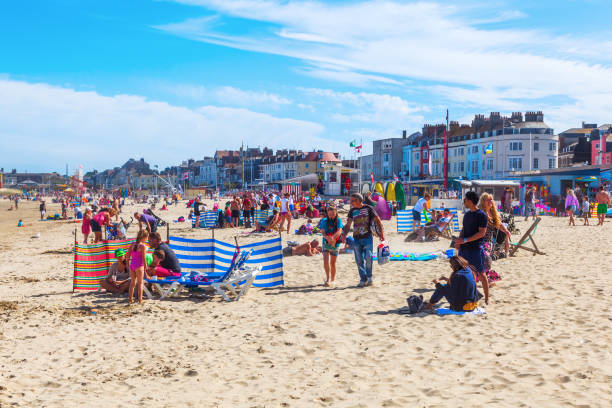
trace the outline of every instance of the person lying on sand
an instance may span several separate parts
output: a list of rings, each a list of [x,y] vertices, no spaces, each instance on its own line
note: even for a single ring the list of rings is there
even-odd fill
[[[477,307],[478,297],[475,276],[468,263],[465,259],[459,256],[452,256],[449,261],[452,271],[450,278],[443,276],[433,280],[436,288],[429,301],[424,304],[424,310],[433,310],[437,302],[444,298],[449,302],[451,310],[458,311],[469,311],[473,310]],[[439,280],[448,282],[445,284],[439,283]]]
[[[111,265],[108,275],[100,282],[101,287],[105,289],[108,292],[118,294],[122,294],[128,291],[130,280],[130,272],[127,263],[125,250],[121,249],[117,249],[115,252],[115,256],[117,260],[114,264]]]
[[[309,256],[313,256],[317,254],[321,253],[322,249],[319,245],[318,239],[313,241],[299,245],[295,246],[288,246],[283,249],[282,253],[284,258],[285,257],[302,255]]]

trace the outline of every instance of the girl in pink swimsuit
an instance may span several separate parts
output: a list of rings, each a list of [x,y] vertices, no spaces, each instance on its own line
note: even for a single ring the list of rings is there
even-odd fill
[[[131,245],[127,257],[130,267],[130,277],[131,277],[128,295],[129,295],[129,303],[133,303],[133,295],[134,287],[136,287],[138,291],[138,302],[142,303],[144,276],[146,264],[146,255],[148,247],[146,243],[148,239],[148,231],[143,229],[138,232],[135,243]]]

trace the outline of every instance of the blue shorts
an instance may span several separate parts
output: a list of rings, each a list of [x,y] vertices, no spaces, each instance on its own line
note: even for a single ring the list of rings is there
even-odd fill
[[[458,255],[464,258],[470,265],[476,273],[480,273],[485,271],[485,257],[484,252],[482,248],[478,249],[471,250],[460,249]]]
[[[414,210],[412,210],[413,218],[414,221],[421,221],[421,213]]]

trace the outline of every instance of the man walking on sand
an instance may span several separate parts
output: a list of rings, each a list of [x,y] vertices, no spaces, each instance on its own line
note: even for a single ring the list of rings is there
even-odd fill
[[[372,222],[374,222],[381,242],[385,240],[383,227],[380,219],[372,207],[363,204],[363,198],[361,194],[357,193],[351,195],[350,201],[351,207],[344,230],[345,235],[353,225],[354,250],[354,254],[359,273],[360,279],[358,287],[373,286],[372,271],[373,237],[372,232]]]
[[[610,197],[607,191],[606,192],[602,185],[596,195],[597,207],[598,227],[599,225],[603,226],[609,205],[610,205]]]

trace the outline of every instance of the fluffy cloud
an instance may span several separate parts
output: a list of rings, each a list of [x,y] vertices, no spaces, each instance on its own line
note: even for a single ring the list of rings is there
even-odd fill
[[[326,110],[330,112],[333,120],[345,123],[351,122],[364,123],[375,126],[394,128],[396,138],[399,133],[399,129],[418,127],[424,122],[423,108],[394,95],[363,92],[340,92],[329,89],[304,88],[300,90],[312,101],[319,103],[318,110],[322,111]]]
[[[244,90],[229,86],[210,88],[198,85],[182,84],[172,84],[174,85],[162,86],[163,90],[180,97],[196,102],[213,101],[225,106],[258,107],[275,108],[292,104],[292,101],[279,95],[265,91],[260,92]]]
[[[191,109],[132,95],[103,96],[95,92],[82,92],[41,83],[36,84],[0,78],[0,139],[3,143],[2,167],[22,167],[25,162],[37,164],[26,170],[49,169],[62,169],[65,164],[83,164],[86,169],[114,166],[131,157],[138,158],[143,157],[148,161],[163,166],[175,164],[189,157],[197,158],[213,154],[216,149],[238,148],[242,141],[251,146],[294,147],[308,149],[319,147],[340,148],[344,144],[323,138],[324,127],[318,123],[277,117],[240,108],[207,106]]]
[[[597,39],[555,35],[542,29],[502,28],[490,23],[523,18],[525,14],[519,10],[499,10],[499,5],[453,3],[381,1],[335,2],[263,0],[176,0],[183,3],[201,6],[218,13],[217,19],[231,18],[246,19],[268,24],[268,29],[257,30],[246,35],[235,35],[223,25],[210,25],[208,21],[180,22],[158,28],[180,36],[246,50],[283,55],[304,61],[302,72],[319,78],[356,85],[382,84],[399,87],[403,79],[421,81],[421,85],[441,100],[494,110],[518,109],[532,107],[545,109],[558,127],[569,126],[570,120],[593,117],[593,113],[606,113],[612,109],[612,42],[607,38]]]

